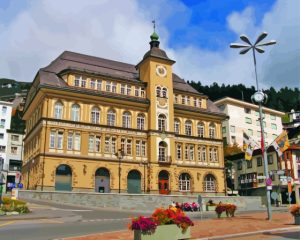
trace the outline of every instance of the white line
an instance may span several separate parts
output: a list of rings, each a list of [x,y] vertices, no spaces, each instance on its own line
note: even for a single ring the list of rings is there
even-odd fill
[[[195,238],[198,240],[202,240],[219,239],[232,238],[236,237],[240,237],[250,235],[254,235],[267,232],[274,232],[290,230],[295,230],[299,229],[300,231],[300,227],[290,227],[286,228],[282,228],[268,229],[256,231],[251,232],[247,232],[234,234],[223,235],[210,237],[199,238]]]

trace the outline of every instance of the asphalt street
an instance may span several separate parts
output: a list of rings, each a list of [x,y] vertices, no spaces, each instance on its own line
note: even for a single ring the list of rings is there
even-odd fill
[[[114,231],[126,229],[131,217],[142,215],[149,215],[149,213],[141,212],[132,212],[120,210],[104,209],[93,209],[85,207],[79,207],[69,206],[52,203],[45,203],[31,200],[29,205],[33,212],[23,217],[28,219],[18,219],[13,216],[0,219],[0,240],[39,240],[58,239],[64,237],[83,235],[94,233]]]

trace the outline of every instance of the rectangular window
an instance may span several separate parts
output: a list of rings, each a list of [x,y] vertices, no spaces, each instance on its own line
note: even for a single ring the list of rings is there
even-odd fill
[[[262,165],[262,157],[257,157],[257,167],[263,166]]]
[[[263,183],[264,181],[264,179],[258,179],[258,183]],[[263,173],[258,173],[258,176],[263,176]]]
[[[141,149],[141,153],[144,158],[146,155],[146,141],[142,141]]]
[[[187,97],[186,101],[187,99],[187,105],[190,105],[190,97],[187,96],[186,99]]]
[[[111,82],[110,81],[106,81],[106,91],[111,92]]]
[[[112,92],[115,93],[116,93],[117,89],[117,84],[116,83],[112,83]]]
[[[14,146],[12,146],[11,149],[11,154],[15,155],[16,153],[17,155],[17,150],[18,148]]]
[[[225,134],[226,132],[226,127],[222,127],[222,133]]]
[[[260,121],[258,120],[256,120],[256,126],[260,126]]]
[[[79,87],[80,85],[80,81],[81,77],[79,76],[75,76],[74,85],[75,87]]]
[[[140,140],[136,140],[136,156],[140,156],[141,154],[141,152],[140,149],[141,151],[140,146],[141,141]]]
[[[6,146],[2,146],[1,144],[0,148],[0,152],[3,153],[5,152],[6,148]]]
[[[139,95],[140,90],[136,85],[135,87],[135,96],[138,97],[139,97],[140,93]]]
[[[0,128],[5,128],[5,119],[1,119],[0,124]]]
[[[105,137],[105,152],[108,153],[110,152],[110,137]]]
[[[91,79],[90,82],[90,87],[91,89],[95,89],[96,85],[96,83],[95,79]]]
[[[277,135],[276,134],[272,134],[272,136],[273,140],[277,138]]]
[[[177,160],[181,160],[182,156],[182,148],[181,144],[177,144],[176,147],[176,154]]]
[[[252,123],[252,119],[248,117],[245,117],[245,123],[250,124]]]
[[[271,123],[271,128],[275,130],[277,130],[277,125],[273,123]]]
[[[252,160],[248,160],[246,161],[247,163],[247,168],[252,168]]]
[[[11,135],[11,141],[19,141],[19,136],[17,135]]]
[[[174,95],[174,101],[177,105],[178,101],[178,95]]]
[[[231,125],[230,128],[230,132],[235,133],[235,126]]]
[[[86,86],[86,79],[84,78],[82,78],[81,83],[81,87],[85,88]]]
[[[127,144],[126,148],[127,146],[126,151],[127,155],[131,155],[132,153],[132,140],[131,139],[127,139]]]
[[[4,139],[4,134],[2,133],[0,133],[0,139]]]
[[[63,149],[63,132],[58,132],[57,137],[57,149]]]
[[[94,137],[95,136],[91,135],[89,137],[88,147],[88,151],[90,152],[94,152]]]
[[[141,88],[141,97],[144,98],[145,96],[145,92],[144,88]]]
[[[75,133],[74,142],[74,150],[80,151],[81,147],[81,137],[80,133]]]
[[[186,103],[185,98],[185,96],[181,96],[182,102],[182,104],[185,104]]]
[[[249,136],[253,136],[253,130],[252,129],[248,129],[247,131]]]
[[[50,135],[50,148],[55,148],[55,143],[56,131],[55,130],[51,130]]]
[[[116,138],[114,137],[112,137],[111,142],[111,152],[112,154],[116,153]]]
[[[128,86],[127,84],[127,95],[131,95],[131,86]]]
[[[244,108],[244,112],[247,114],[251,114],[251,109],[247,108]]]
[[[194,145],[190,145],[189,148],[189,160],[193,161],[194,159]]]
[[[267,157],[268,163],[269,165],[273,164],[273,156],[272,155],[268,155]]]
[[[67,149],[69,150],[73,150],[73,133],[71,132],[68,133],[67,142]]]
[[[276,120],[276,116],[271,114],[270,117],[271,120]]]
[[[5,115],[7,111],[7,107],[5,106],[3,106],[2,109],[2,115]]]
[[[96,136],[95,143],[95,151],[97,152],[101,152],[101,137],[100,136]]]
[[[238,161],[237,165],[237,169],[240,170],[242,170],[242,161]]]
[[[255,115],[258,116],[259,116],[259,112],[257,111],[255,111]]]
[[[102,89],[102,80],[97,80],[97,90],[101,91]]]
[[[121,94],[124,94],[125,96],[126,86],[125,84],[121,84]]]

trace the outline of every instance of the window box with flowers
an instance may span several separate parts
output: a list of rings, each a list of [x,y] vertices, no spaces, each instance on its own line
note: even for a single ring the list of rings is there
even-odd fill
[[[132,219],[129,229],[134,230],[134,240],[157,240],[155,239],[164,240],[168,240],[187,239],[191,237],[190,232],[190,226],[194,225],[193,223],[185,214],[181,209],[172,207],[168,209],[159,208],[155,210],[151,217],[140,217]]]
[[[295,224],[296,225],[300,225],[300,205],[295,205],[297,204],[293,205],[289,208],[290,213],[294,216]]]

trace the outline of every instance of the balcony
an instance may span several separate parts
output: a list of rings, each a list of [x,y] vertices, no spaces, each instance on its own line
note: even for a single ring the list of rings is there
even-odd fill
[[[171,159],[172,161],[171,156],[159,155],[158,158],[158,163],[161,164],[171,164]]]

